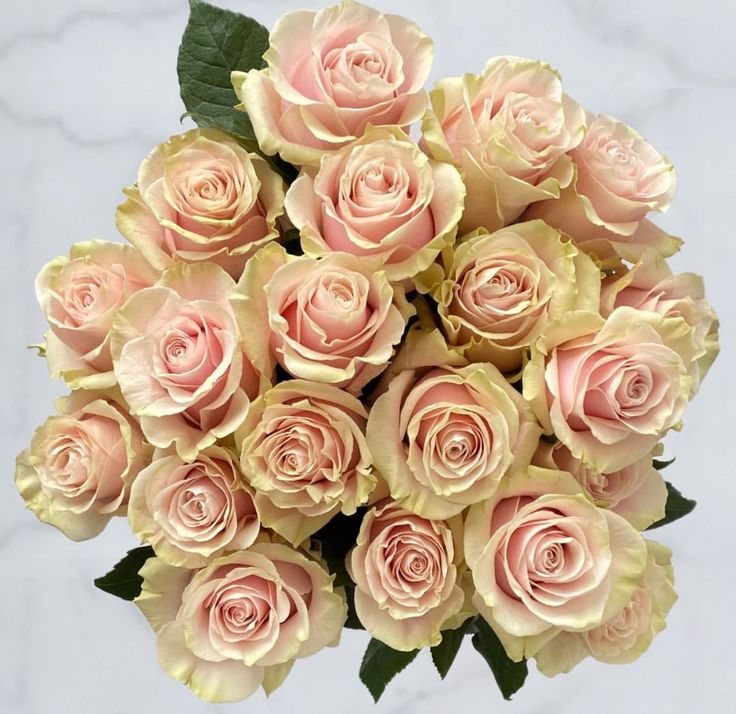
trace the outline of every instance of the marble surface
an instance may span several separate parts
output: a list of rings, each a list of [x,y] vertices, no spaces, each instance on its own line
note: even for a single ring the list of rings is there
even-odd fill
[[[734,117],[736,113],[736,54],[732,34],[736,13],[732,0],[618,0],[527,0],[523,2],[374,0],[375,6],[412,16],[436,40],[435,77],[480,69],[489,55],[509,53],[544,58],[562,70],[568,92],[590,108],[626,119],[675,161],[681,179],[678,198],[660,224],[688,241],[673,265],[706,274],[709,295],[722,317],[722,355],[686,416],[685,432],[667,438],[668,449],[679,458],[667,475],[700,504],[693,516],[656,534],[674,550],[680,600],[670,616],[670,625],[640,662],[619,668],[589,663],[551,682],[535,672],[512,704],[504,704],[484,663],[467,643],[446,682],[442,684],[424,654],[392,684],[377,708],[356,677],[366,636],[349,631],[340,647],[298,663],[285,686],[267,701],[262,694],[230,710],[257,712],[401,712],[488,711],[657,714],[718,711],[729,701],[734,667],[734,587],[736,583],[736,483],[730,450],[736,419],[734,264]],[[33,0],[25,3],[4,1],[0,29],[0,139],[4,158],[0,189],[3,258],[0,276],[2,383],[0,406],[0,451],[4,476],[0,483],[0,711],[9,714],[200,713],[226,709],[201,703],[158,669],[152,634],[135,608],[95,590],[91,582],[134,543],[123,521],[115,522],[99,539],[77,546],[24,511],[12,481],[13,460],[63,389],[48,380],[44,363],[23,346],[40,340],[44,327],[33,296],[33,277],[48,259],[66,252],[70,243],[95,237],[116,239],[113,218],[121,187],[133,181],[139,161],[157,142],[180,129],[175,63],[178,40],[187,16],[186,0]],[[225,4],[268,23],[307,0],[226,0]]]

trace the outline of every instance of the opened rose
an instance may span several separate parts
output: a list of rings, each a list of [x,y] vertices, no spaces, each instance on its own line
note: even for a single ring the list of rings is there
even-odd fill
[[[559,76],[553,68],[542,62],[507,56],[490,59],[482,74],[440,80],[431,94],[432,109],[427,113],[422,125],[423,141],[433,158],[453,163],[462,169],[468,194],[461,227],[463,233],[482,227],[494,231],[513,222],[531,202],[559,197],[561,187],[567,186],[573,178],[573,168],[566,154],[581,142],[585,129],[585,115],[581,107],[563,93]]]
[[[511,658],[517,661],[533,655],[557,630],[582,631],[599,625],[615,614],[630,600],[641,580],[646,561],[646,547],[639,533],[619,515],[596,507],[583,493],[578,483],[567,473],[529,467],[528,472],[521,472],[506,481],[494,497],[471,508],[466,519],[465,554],[477,591],[474,602],[483,617],[493,626]]]
[[[461,368],[443,367],[424,371],[408,370],[399,373],[376,401],[370,413],[367,436],[376,467],[388,486],[392,498],[408,510],[428,518],[448,518],[461,512],[466,506],[487,499],[495,492],[505,475],[528,464],[537,445],[540,430],[529,407],[493,365],[484,363]]]
[[[317,12],[303,11],[288,13],[277,21],[270,34],[269,47],[264,56],[267,69],[232,73],[233,85],[251,119],[261,149],[268,155],[279,153],[285,160],[298,165],[318,165],[322,156],[362,136],[368,126],[408,126],[422,117],[428,99],[423,88],[432,64],[432,43],[416,25],[401,17],[381,13],[357,2],[342,2],[338,5]]]
[[[262,685],[267,694],[279,686],[288,673],[295,659],[308,656],[327,646],[337,645],[348,610],[343,595],[333,589],[332,578],[322,565],[288,546],[262,541],[243,551],[213,560],[207,567],[195,571],[172,567],[155,558],[147,561],[141,573],[144,579],[141,595],[135,600],[157,633],[159,659],[163,668],[178,680],[186,684],[202,699],[213,702],[233,702],[246,698]]]
[[[429,160],[410,139],[399,130],[373,129],[357,142],[324,159],[315,176],[304,171],[287,192],[286,203],[288,215],[300,232],[302,246],[306,254],[316,257],[339,251],[358,256],[375,269],[384,269],[391,280],[401,280],[412,277],[429,266],[443,248],[452,243],[462,212],[465,192],[459,172],[452,166]]]
[[[27,506],[41,520],[57,528],[70,538],[79,541],[94,537],[102,531],[112,517],[125,515],[132,482],[150,458],[149,450],[136,423],[129,417],[121,405],[102,393],[77,390],[59,402],[59,414],[51,417],[35,432],[30,447],[18,456],[15,475],[16,485]]]
[[[120,231],[156,269],[165,269],[175,261],[194,263],[209,261],[218,264],[236,279],[240,276],[247,259],[261,245],[280,236],[276,220],[283,214],[284,189],[282,180],[258,154],[248,152],[226,134],[208,129],[195,129],[171,139],[157,147],[142,164],[136,185],[125,190],[127,199],[117,210],[117,224]]]
[[[61,257],[54,259],[42,269],[36,281],[37,298],[50,327],[46,337],[45,353],[52,377],[61,377],[74,388],[81,387],[89,389],[110,387],[115,382],[110,347],[110,332],[115,311],[134,293],[153,284],[159,275],[132,247],[101,241],[73,244],[68,259]]]
[[[669,320],[657,314],[620,307],[604,321],[598,315],[582,312],[572,313],[554,326],[537,344],[532,359],[524,369],[524,396],[529,400],[547,433],[556,435],[570,450],[573,456],[601,473],[610,473],[623,468],[650,454],[662,436],[677,425],[687,404],[691,390],[690,368],[695,354],[688,327],[683,320]]]
[[[199,453],[193,462],[187,463],[175,454],[158,453],[151,464],[138,475],[131,491],[128,517],[133,533],[143,541],[152,544],[157,556],[175,566],[198,567],[206,565],[210,559],[227,552],[245,549],[255,541],[260,531],[260,520],[251,491],[241,473],[233,456],[224,448],[213,446]]]
[[[253,404],[245,421],[235,436],[240,446],[242,468],[248,483],[256,490],[256,500],[264,525],[271,528],[294,544],[299,544],[326,524],[339,512],[352,516],[358,507],[366,503],[376,484],[372,471],[372,459],[364,435],[368,414],[361,402],[350,394],[333,386],[300,380],[287,380],[268,391]]]
[[[385,369],[403,335],[407,320],[414,310],[405,300],[403,290],[390,284],[385,273],[375,271],[355,257],[341,253],[332,254],[320,260],[290,256],[278,245],[263,248],[249,263],[239,286],[239,292],[244,298],[241,321],[244,338],[259,370],[269,371],[275,360],[292,376],[342,387],[355,394]]]
[[[135,294],[116,315],[112,337],[112,352],[117,380],[132,414],[138,417],[148,440],[160,449],[174,445],[181,458],[190,461],[203,449],[235,431],[244,418],[251,398],[259,393],[261,381],[244,352],[233,306],[230,301],[236,285],[222,269],[214,265],[194,265],[178,264],[164,273],[157,285]]]

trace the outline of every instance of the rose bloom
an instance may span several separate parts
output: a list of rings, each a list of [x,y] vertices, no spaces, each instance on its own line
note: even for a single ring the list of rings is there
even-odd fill
[[[606,663],[619,664],[634,661],[648,649],[655,636],[666,627],[666,617],[677,598],[673,585],[673,572],[671,564],[671,550],[653,541],[645,541],[648,552],[647,564],[641,583],[625,607],[601,625],[586,632],[578,633],[561,632],[548,642],[535,656],[539,671],[548,676],[569,671],[587,656]]]
[[[608,280],[602,290],[602,313],[605,317],[618,307],[626,306],[657,313],[666,317],[682,318],[689,325],[697,354],[691,370],[693,395],[698,389],[700,384],[718,355],[720,348],[718,338],[719,322],[714,309],[706,299],[702,277],[691,273],[674,275],[664,259],[654,251],[647,251],[633,268],[621,276]]]
[[[271,245],[261,250],[248,264],[238,291],[244,297],[241,318],[244,339],[253,355],[254,364],[260,371],[270,371],[275,359],[291,376],[342,387],[356,394],[386,367],[402,337],[408,318],[414,310],[406,301],[403,290],[390,284],[384,272],[376,272],[356,257],[338,253],[319,259],[289,256],[281,246]]]
[[[125,515],[132,481],[150,459],[149,448],[144,442],[139,428],[119,404],[101,393],[77,390],[57,402],[59,414],[51,417],[34,434],[30,447],[17,457],[15,479],[16,485],[27,506],[42,521],[54,526],[72,540],[79,541],[93,538],[102,531],[112,517]]]
[[[367,501],[376,484],[371,468],[372,460],[364,435],[368,414],[361,402],[350,394],[333,386],[300,380],[288,380],[274,387],[253,403],[246,419],[235,436],[240,448],[242,472],[256,492],[256,501],[264,524],[294,544],[299,544],[326,524],[338,511],[350,516]]]
[[[572,313],[554,326],[537,344],[523,374],[524,396],[532,405],[546,433],[555,435],[571,452],[574,457],[601,473],[612,473],[632,464],[650,454],[662,436],[670,429],[677,426],[688,401],[691,388],[690,368],[694,354],[689,329],[684,321],[664,318],[657,314],[623,307],[617,309],[604,321],[599,315],[583,312]]]
[[[457,517],[451,522],[427,520],[403,509],[393,502],[384,502],[369,510],[364,516],[355,546],[347,556],[346,562],[351,578],[356,582],[355,607],[361,623],[371,635],[396,650],[409,651],[440,644],[443,625],[460,612],[464,602],[464,592],[460,585],[462,554],[461,518]]]
[[[332,576],[319,564],[301,552],[281,544],[259,542],[246,550],[216,559],[203,569],[194,571],[170,566],[157,558],[148,559],[141,571],[143,579],[142,590],[136,602],[157,634],[159,659],[164,670],[189,687],[199,698],[212,702],[236,702],[249,696],[261,686],[268,695],[284,681],[295,659],[312,655],[324,647],[337,645],[348,612],[343,594],[333,589]]]
[[[189,265],[179,263],[165,272],[157,284],[134,295],[116,315],[112,337],[112,351],[116,376],[121,390],[133,414],[139,418],[144,434],[153,445],[164,449],[174,444],[179,455],[187,461],[193,460],[198,451],[233,433],[244,419],[250,400],[259,394],[262,379],[255,371],[244,353],[233,304],[235,283],[221,268],[212,264]]]
[[[248,258],[259,246],[280,236],[276,221],[283,213],[284,189],[282,180],[258,154],[248,152],[226,134],[211,129],[195,129],[170,139],[156,148],[142,164],[136,185],[125,190],[127,200],[118,207],[117,228],[156,268],[163,270],[176,261],[195,263],[208,261],[220,265],[235,278],[239,277]]]
[[[625,520],[611,511],[597,508],[583,493],[579,485],[569,474],[530,466],[527,472],[520,472],[505,481],[494,497],[470,508],[465,523],[465,554],[477,591],[474,602],[481,614],[493,627],[511,658],[516,661],[533,655],[559,631],[584,631],[607,621],[630,600],[641,580],[646,561],[646,546],[638,532]]]
[[[153,284],[159,276],[133,247],[99,241],[73,244],[68,259],[60,256],[48,263],[41,271],[36,280],[36,292],[38,301],[50,327],[46,337],[45,352],[51,377],[62,377],[72,388],[102,389],[114,385],[109,335],[115,311],[134,293]]]
[[[658,152],[630,127],[605,115],[590,116],[585,139],[571,154],[575,167],[575,179],[557,200],[535,204],[528,212],[527,217],[540,218],[572,237],[584,249],[606,259],[611,250],[627,260],[637,260],[645,249],[653,249],[667,257],[679,249],[681,241],[668,235],[644,219],[651,210],[663,212],[669,207],[676,188],[676,176],[671,162]]]
[[[187,464],[176,455],[160,452],[156,454],[152,463],[139,474],[131,490],[128,516],[132,531],[139,539],[152,545],[158,557],[172,565],[190,567],[203,567],[213,558],[227,552],[246,549],[255,542],[260,530],[260,521],[252,492],[245,482],[232,455],[224,448],[213,446],[199,453],[193,462]]]
[[[668,494],[664,479],[653,465],[652,453],[626,467],[609,473],[603,473],[588,467],[581,461],[573,457],[569,449],[561,442],[551,444],[541,441],[533,460],[534,465],[568,472],[576,479],[584,491],[599,507],[608,508],[629,521],[637,530],[642,531],[664,517]]]
[[[548,324],[574,309],[598,310],[601,272],[588,256],[577,251],[571,243],[541,221],[533,221],[504,228],[489,235],[483,228],[463,238],[446,258],[443,269],[437,265],[419,279],[435,283],[430,291],[438,304],[438,312],[449,343],[458,347],[470,361],[489,361],[506,373],[519,369],[532,344],[545,330]]]
[[[450,165],[432,161],[400,130],[373,129],[357,142],[323,158],[316,176],[304,171],[287,192],[286,206],[289,217],[300,232],[302,248],[307,255],[318,257],[338,250],[358,256],[375,269],[384,269],[391,280],[404,280],[427,268],[442,249],[454,241],[458,223],[462,215],[465,190],[459,172]]]
[[[268,155],[279,153],[285,160],[298,165],[318,165],[322,156],[362,136],[368,126],[408,126],[422,117],[428,99],[423,88],[431,67],[433,51],[432,43],[416,25],[401,17],[382,13],[356,2],[343,2],[318,12],[299,11],[286,14],[276,22],[270,34],[270,47],[264,55],[267,69],[232,73],[233,85],[251,120],[261,149]]]
[[[573,178],[573,168],[566,154],[581,142],[585,129],[585,114],[580,106],[563,93],[559,74],[547,63],[508,56],[490,59],[480,77],[471,74],[440,80],[430,95],[432,106],[422,124],[423,143],[434,158],[456,164],[463,172],[467,189],[466,209],[460,225],[461,234],[482,227],[494,231],[513,222],[531,202],[559,197],[561,187],[567,186]]]
[[[529,407],[493,365],[484,363],[458,368],[444,367],[422,372],[407,370],[398,374],[371,408],[367,430],[367,437],[376,468],[385,481],[394,500],[407,509],[426,518],[443,519],[460,513],[466,506],[489,498],[497,489],[503,477],[513,469],[522,469],[529,463],[538,442],[540,430]]]

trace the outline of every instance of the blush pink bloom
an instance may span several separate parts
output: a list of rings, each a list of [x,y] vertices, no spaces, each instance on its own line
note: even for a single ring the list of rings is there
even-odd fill
[[[315,257],[341,251],[360,257],[365,264],[385,271],[390,279],[396,281],[412,277],[429,266],[443,248],[452,243],[462,214],[465,191],[459,172],[453,166],[429,160],[404,133],[396,129],[372,129],[360,140],[323,159],[315,176],[304,171],[287,192],[286,203],[288,215],[300,233],[302,246],[306,254]]]
[[[399,373],[371,408],[366,436],[377,470],[385,481],[393,499],[405,508],[426,518],[444,519],[460,513],[466,506],[489,498],[496,490],[504,477],[514,469],[523,469],[529,462],[537,446],[540,430],[530,408],[493,365],[484,363],[459,368],[445,367],[422,371],[408,370]]]
[[[150,459],[150,448],[145,444],[139,427],[116,401],[101,393],[77,390],[57,402],[59,414],[51,417],[35,432],[30,447],[18,456],[15,475],[16,485],[27,506],[42,521],[54,526],[72,540],[79,541],[94,537],[102,531],[113,516],[124,516],[127,509],[131,484]]]
[[[288,673],[295,659],[310,656],[325,647],[336,646],[348,611],[342,591],[334,591],[331,576],[320,563],[285,545],[262,541],[241,552],[218,558],[201,570],[174,568],[157,558],[149,559],[141,571],[144,581],[136,602],[157,634],[159,659],[163,668],[173,677],[188,685],[199,698],[212,702],[234,702],[246,698],[262,686],[267,694],[279,686]]]
[[[240,450],[243,473],[256,492],[256,501],[264,524],[294,544],[299,544],[326,524],[339,512],[350,515],[367,502],[376,484],[372,471],[372,460],[364,435],[368,414],[362,403],[352,395],[334,386],[301,380],[287,380],[268,391],[254,403],[236,437]]]
[[[493,498],[470,508],[465,525],[465,554],[477,591],[474,601],[481,614],[494,628],[510,657],[516,661],[531,656],[559,631],[585,631],[600,624],[615,614],[630,600],[641,580],[646,562],[646,546],[638,532],[622,518],[610,511],[597,508],[583,493],[578,483],[569,474],[532,467],[506,480]]]
[[[424,519],[391,502],[385,502],[369,510],[364,516],[355,546],[347,557],[346,562],[350,575],[356,584],[355,605],[358,618],[371,635],[394,649],[408,651],[439,644],[443,626],[460,612],[464,602],[464,592],[460,585],[462,572],[461,521],[457,517],[453,523]]]
[[[575,178],[559,199],[532,205],[527,217],[540,218],[570,236],[586,251],[596,253],[602,260],[614,253],[628,260],[637,260],[645,249],[653,249],[667,257],[679,250],[681,241],[668,235],[645,219],[650,211],[667,211],[676,189],[675,171],[670,161],[658,152],[630,127],[605,115],[590,116],[584,141],[571,153],[575,167]]]
[[[665,482],[659,472],[654,468],[652,455],[649,454],[628,466],[613,472],[603,473],[588,467],[581,461],[573,457],[569,449],[561,441],[554,444],[541,441],[533,460],[534,465],[569,472],[578,482],[584,491],[599,507],[608,508],[630,522],[637,530],[642,531],[664,517],[668,494]]]
[[[45,353],[52,378],[62,377],[72,388],[103,389],[115,384],[110,346],[110,333],[115,312],[134,293],[153,284],[159,276],[135,249],[124,245],[99,241],[73,244],[68,259],[61,257],[54,259],[42,269],[36,280],[36,292],[39,303],[51,329],[46,336]]]
[[[288,255],[280,245],[265,246],[249,263],[237,290],[244,297],[241,318],[242,332],[257,369],[270,373],[275,360],[292,376],[344,388],[358,395],[363,386],[385,369],[402,337],[408,319],[414,309],[406,302],[402,288],[390,284],[384,271],[376,272],[356,257],[342,253],[331,254],[319,260]]]
[[[165,272],[157,285],[135,294],[116,315],[112,337],[112,351],[117,379],[124,397],[132,412],[139,420],[148,440],[160,449],[174,444],[181,458],[191,462],[199,451],[234,432],[244,418],[251,399],[258,395],[264,379],[256,373],[244,352],[233,303],[235,283],[220,267],[210,264],[190,265],[178,264]]]
[[[152,545],[158,557],[171,565],[190,567],[203,567],[213,558],[225,553],[245,549],[254,543],[260,531],[260,521],[252,492],[245,481],[234,458],[226,449],[213,446],[199,453],[194,462],[186,463],[174,454],[158,453],[151,464],[139,474],[131,491],[128,516],[132,531],[141,540]]]
[[[381,13],[357,2],[347,1],[318,12],[299,11],[286,14],[276,22],[270,34],[270,46],[264,56],[267,69],[233,73],[232,80],[236,91],[251,119],[261,149],[268,155],[279,153],[285,160],[298,165],[318,165],[322,156],[362,136],[368,126],[408,126],[420,118],[426,107],[427,97],[423,88],[431,67],[433,51],[431,42],[416,25],[401,17]]]
[[[161,270],[168,268],[175,261],[195,263],[208,261],[218,264],[236,279],[241,275],[246,261],[261,245],[280,236],[276,220],[283,214],[284,189],[282,180],[258,154],[248,152],[226,134],[208,129],[196,129],[171,138],[156,148],[142,164],[136,185],[125,190],[126,200],[117,210],[117,226],[123,236],[131,242],[152,265]]]
[[[491,233],[515,221],[530,203],[559,197],[560,189],[569,184],[573,176],[573,169],[567,153],[581,142],[585,129],[585,114],[580,106],[563,93],[559,74],[547,63],[508,56],[490,59],[480,76],[469,74],[459,77],[440,80],[430,95],[432,108],[425,117],[422,125],[423,143],[433,158],[455,164],[462,170],[467,190],[466,210],[460,225],[461,234],[482,227]]]
[[[715,311],[705,297],[705,290],[702,278],[692,273],[673,274],[671,269],[660,255],[651,250],[646,252],[635,266],[620,277],[610,279],[604,283],[601,299],[602,314],[606,316],[619,307],[626,306],[659,314],[666,317],[681,318],[688,324],[697,354],[691,370],[693,395],[698,389],[700,384],[718,355],[720,348],[718,336],[719,324]]]
[[[576,458],[601,473],[615,472],[649,455],[660,439],[668,430],[677,426],[688,401],[691,389],[690,369],[695,353],[690,336],[690,329],[684,321],[665,318],[658,314],[622,307],[617,309],[605,320],[591,313],[572,313],[555,325],[537,344],[523,374],[524,396],[532,405],[547,434],[554,433]]]

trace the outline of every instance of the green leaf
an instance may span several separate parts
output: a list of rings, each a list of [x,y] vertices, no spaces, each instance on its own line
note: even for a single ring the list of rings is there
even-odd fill
[[[651,530],[676,521],[692,512],[696,506],[696,501],[684,497],[679,490],[670,483],[666,482],[668,495],[665,510],[665,516],[660,520],[651,525],[647,530]]]
[[[515,662],[508,657],[502,644],[490,626],[486,623],[484,619],[479,617],[475,623],[477,631],[472,638],[472,643],[475,648],[484,658],[491,669],[504,699],[510,700],[513,694],[522,687],[528,674],[527,661]]]
[[[231,82],[231,72],[235,70],[246,71],[264,66],[262,57],[269,45],[269,34],[267,29],[255,20],[238,13],[216,7],[200,0],[190,0],[190,17],[182,38],[177,65],[182,99],[190,116],[201,126],[222,129],[257,148],[255,133],[246,113],[234,109],[239,102]]]
[[[468,618],[459,628],[452,630],[446,630],[442,632],[442,641],[437,645],[431,648],[431,654],[432,660],[441,678],[444,679],[448,673],[458,653],[464,638],[470,627],[473,622],[473,618]]]
[[[108,574],[94,580],[95,586],[108,593],[128,601],[132,601],[140,594],[143,580],[139,573],[146,560],[155,556],[153,549],[149,546],[142,546],[129,551],[126,556],[119,561]]]
[[[663,470],[675,462],[676,458],[677,457],[673,457],[673,458],[669,460],[665,460],[653,459],[653,467],[659,471]]]
[[[32,345],[27,345],[27,349],[36,350],[38,356],[44,359],[47,355],[47,348],[45,344],[30,344]]]
[[[376,639],[371,639],[364,655],[361,665],[359,675],[361,680],[369,690],[375,702],[379,700],[389,682],[407,666],[417,655],[419,650],[408,652],[402,652],[393,649]]]

